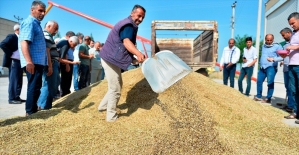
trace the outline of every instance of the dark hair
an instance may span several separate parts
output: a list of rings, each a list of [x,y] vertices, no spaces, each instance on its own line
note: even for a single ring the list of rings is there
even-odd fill
[[[78,32],[76,35],[78,38],[79,39],[83,40],[84,36],[82,33]]]
[[[75,36],[75,33],[72,31],[68,31],[66,34],[66,36],[73,37],[71,36]]]
[[[298,12],[294,12],[290,14],[288,18],[288,21],[292,18],[294,17],[295,19],[299,19],[299,13]]]
[[[86,36],[85,35],[84,40],[90,40],[91,42],[91,37],[90,36]]]
[[[252,41],[252,37],[247,37],[245,40],[245,42],[250,41]]]
[[[42,1],[36,0],[32,2],[31,8],[36,8],[38,5],[44,7],[42,8],[46,8],[46,6]]]
[[[146,12],[146,10],[144,9],[145,8],[140,5],[137,4],[133,7],[132,12],[139,8],[143,10],[144,12],[145,14]]]
[[[280,33],[284,32],[285,33],[289,33],[287,32],[292,33],[292,30],[290,28],[286,27],[280,31]]]

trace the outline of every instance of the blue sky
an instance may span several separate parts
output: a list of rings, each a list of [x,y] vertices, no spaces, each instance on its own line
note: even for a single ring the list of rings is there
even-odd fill
[[[125,0],[127,1],[119,0],[51,0],[53,2],[85,14],[113,25],[130,14],[132,7],[136,4],[142,5],[146,10],[146,15],[144,21],[139,26],[138,35],[151,40],[151,22],[154,20],[214,20],[218,22],[219,40],[218,49],[220,57],[224,47],[227,46],[228,39],[231,37],[231,24],[232,8],[231,6],[236,0],[166,0]],[[100,25],[81,17],[53,6],[42,22],[42,28],[47,20],[54,20],[58,22],[60,35],[64,36],[67,31],[71,30],[75,32],[75,33],[80,32],[86,35],[90,35],[91,33],[96,41],[105,42],[110,29]],[[258,0],[239,0],[235,9],[235,29],[234,34],[242,36],[246,34],[256,39],[257,16],[258,8]],[[0,17],[11,20],[17,21],[14,16],[18,16],[26,19],[30,13],[30,7],[33,0],[0,0]],[[264,3],[268,0],[263,0],[262,23],[261,28],[261,38],[263,38]],[[48,0],[42,0],[47,6],[48,8]],[[138,48],[143,49],[140,42],[138,44]],[[150,46],[146,45],[147,50],[149,50]]]

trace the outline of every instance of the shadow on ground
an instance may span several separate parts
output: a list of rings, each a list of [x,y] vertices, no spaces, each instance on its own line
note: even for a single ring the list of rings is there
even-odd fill
[[[119,106],[116,106],[122,110],[127,109],[127,111],[126,113],[122,113],[118,116],[129,116],[132,114],[140,108],[148,110],[150,110],[157,100],[158,94],[154,92],[153,92],[146,79],[142,79],[140,82],[136,83],[132,89],[127,93],[126,102],[118,105]]]

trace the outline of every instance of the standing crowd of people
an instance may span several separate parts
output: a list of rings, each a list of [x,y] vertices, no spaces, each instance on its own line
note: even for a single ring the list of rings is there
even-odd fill
[[[262,46],[257,78],[257,87],[256,94],[254,98],[255,101],[260,101],[263,103],[270,103],[274,92],[274,81],[277,71],[278,65],[283,66],[284,83],[288,100],[286,105],[282,108],[291,114],[283,117],[287,119],[297,119],[295,123],[299,124],[299,114],[297,108],[299,104],[299,38],[299,12],[294,12],[286,19],[293,30],[289,28],[284,28],[279,32],[285,41],[279,44],[274,42],[274,34],[267,34],[265,37],[265,42]],[[236,65],[241,57],[242,62],[242,66],[240,70],[240,75],[238,79],[238,87],[240,92],[249,97],[251,86],[251,80],[253,73],[254,66],[260,53],[252,45],[252,38],[250,37],[245,38],[246,46],[243,51],[243,55],[240,55],[240,49],[235,46],[235,39],[229,39],[229,46],[224,48],[220,63],[220,70],[223,71],[223,82],[226,86],[228,83],[228,79],[230,79],[230,87],[234,88],[234,80],[236,68]],[[267,94],[265,98],[262,99],[263,83],[267,78]],[[242,81],[246,75],[247,87],[244,93]],[[285,50],[290,54],[279,54],[279,50]]]
[[[102,80],[106,76],[108,83],[108,91],[99,106],[99,111],[107,110],[107,115],[106,120],[113,123],[118,117],[115,109],[121,94],[122,82],[121,71],[123,71],[138,67],[138,62],[143,62],[145,57],[136,47],[136,38],[138,29],[138,25],[142,22],[145,15],[145,9],[139,5],[135,5],[129,17],[128,17],[116,24],[109,34],[104,47],[99,41],[95,41],[89,36],[85,36],[79,32],[76,34],[72,31],[68,31],[63,38],[53,38],[59,29],[59,24],[53,20],[48,21],[43,28],[40,25],[45,15],[46,5],[38,0],[32,2],[30,15],[19,24],[14,25],[15,34],[10,34],[1,42],[0,46],[4,52],[3,66],[9,68],[9,104],[19,104],[26,101],[25,110],[27,116],[33,114],[40,110],[48,110],[52,108],[52,102],[57,96],[62,97],[71,93],[70,89],[73,80],[74,91],[76,91],[84,88],[91,84]],[[25,73],[28,81],[27,94],[26,100],[20,98],[23,81],[23,73]]]
[[[3,65],[9,69],[9,86],[8,90],[9,98],[8,102],[11,104],[21,104],[22,102],[26,102],[26,116],[30,115],[40,110],[48,110],[52,108],[52,102],[57,96],[62,97],[71,93],[70,89],[73,76],[74,74],[74,81],[83,83],[80,89],[84,88],[88,85],[102,80],[104,77],[101,76],[104,71],[102,70],[101,59],[99,55],[102,44],[97,41],[95,47],[89,43],[93,40],[88,36],[85,36],[83,43],[83,33],[77,33],[77,35],[72,31],[68,31],[64,37],[54,39],[55,34],[58,32],[59,24],[53,20],[48,21],[42,30],[40,23],[44,17],[46,6],[42,1],[33,1],[31,8],[31,13],[20,25],[16,24],[14,27],[15,34],[10,34],[1,42],[0,46],[4,52],[4,60]],[[25,72],[28,80],[27,96],[26,100],[20,98],[23,81],[23,75]],[[90,75],[91,81],[87,81],[87,73],[93,73]],[[73,72],[73,65],[75,65],[79,69]],[[73,52],[78,48],[77,55]],[[84,68],[84,64],[89,67]],[[97,74],[92,74],[97,70]]]

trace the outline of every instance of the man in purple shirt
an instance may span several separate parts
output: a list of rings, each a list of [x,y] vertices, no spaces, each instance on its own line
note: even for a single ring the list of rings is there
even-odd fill
[[[288,18],[288,22],[289,24],[294,30],[293,34],[290,41],[290,45],[286,47],[286,50],[290,51],[289,56],[289,84],[292,94],[292,95],[295,99],[295,101],[297,105],[298,108],[299,104],[299,82],[298,84],[299,78],[299,30],[299,13],[297,12],[293,12],[295,13],[290,14]],[[299,114],[297,109],[296,118],[299,119]],[[295,123],[299,124],[299,120],[296,120]]]
[[[107,40],[100,53],[102,63],[108,83],[108,91],[102,100],[98,108],[99,111],[107,111],[106,117],[106,121],[113,122],[117,120],[118,116],[116,110],[116,106],[119,100],[121,94],[122,80],[121,73],[121,69],[126,70],[133,60],[133,55],[137,55],[137,60],[140,62],[144,61],[144,56],[135,46],[137,33],[138,29],[138,25],[142,22],[145,16],[145,9],[139,5],[135,5],[129,17],[126,18],[118,22],[109,33]]]

